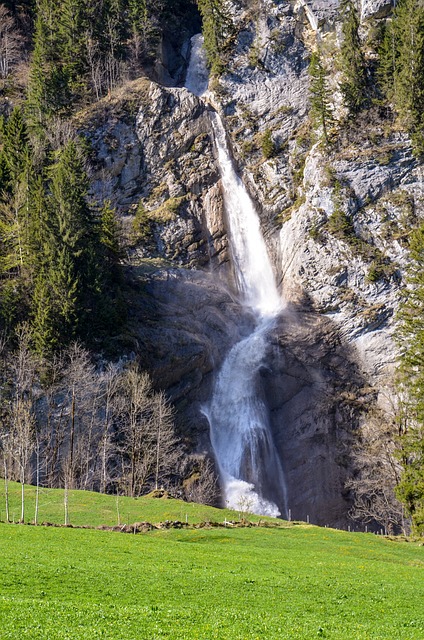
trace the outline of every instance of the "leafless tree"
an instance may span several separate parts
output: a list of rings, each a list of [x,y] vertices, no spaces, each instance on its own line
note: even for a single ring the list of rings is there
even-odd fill
[[[146,372],[140,372],[135,366],[131,366],[121,377],[121,389],[115,409],[115,419],[119,429],[122,476],[128,495],[135,496],[139,495],[148,488],[158,487],[160,483],[168,482],[171,475],[177,471],[179,459],[181,458],[181,447],[174,432],[173,411],[162,392],[157,393],[153,389],[151,380]]]
[[[8,77],[15,66],[19,63],[22,58],[22,43],[23,39],[17,28],[14,18],[5,6],[1,3],[0,8],[0,78],[5,79]]]
[[[101,99],[104,80],[104,72],[100,54],[100,48],[98,42],[90,31],[85,32],[85,46],[87,55],[87,59],[90,71],[90,80],[92,89],[97,100]]]
[[[198,461],[194,470],[184,483],[184,491],[186,499],[193,502],[211,505],[215,505],[219,496],[219,485],[217,475],[213,464],[210,459],[202,457]]]
[[[60,480],[62,451],[65,443],[67,423],[66,405],[63,401],[63,375],[64,363],[62,355],[57,353],[45,367],[42,375],[43,385],[43,396],[37,407],[37,423],[38,423],[41,452],[43,459],[42,467],[43,471],[43,483],[50,487],[58,487]]]
[[[65,353],[65,366],[63,374],[63,399],[68,420],[65,461],[63,469],[66,477],[68,488],[88,488],[91,473],[95,447],[94,436],[97,425],[100,392],[94,366],[91,361],[89,352],[78,343],[72,343]]]
[[[0,448],[2,453],[3,461],[4,484],[5,500],[5,508],[6,522],[10,522],[9,503],[9,491],[8,487],[9,477],[9,472],[8,461],[11,457],[10,444],[9,433],[5,429],[3,424],[0,433]]]
[[[402,506],[395,496],[394,490],[399,480],[401,468],[396,455],[399,426],[396,408],[393,406],[387,410],[377,409],[370,415],[359,431],[357,443],[353,451],[353,461],[357,471],[356,476],[348,481],[347,486],[354,494],[354,504],[350,513],[352,518],[363,523],[372,523],[376,526],[382,526],[387,533],[406,528]]]
[[[159,489],[159,483],[163,484],[167,483],[170,475],[175,473],[178,468],[182,456],[181,444],[175,433],[174,420],[174,410],[167,399],[164,392],[161,391],[154,394],[153,399],[153,410],[152,419],[150,423],[150,435],[155,451],[155,457],[154,480],[155,488]]]
[[[18,471],[17,475],[21,484],[21,523],[25,518],[25,483],[30,475],[29,463],[34,449],[35,419],[35,394],[36,362],[30,348],[30,333],[27,327],[23,325],[17,330],[18,347],[11,358],[9,369],[13,385],[11,389],[8,414],[9,432],[9,448],[12,455],[12,459]]]

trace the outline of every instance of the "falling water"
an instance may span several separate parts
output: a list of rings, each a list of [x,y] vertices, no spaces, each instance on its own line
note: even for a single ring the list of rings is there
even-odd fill
[[[212,446],[220,472],[226,504],[231,508],[248,510],[262,515],[286,515],[286,493],[283,471],[271,434],[267,407],[261,395],[260,382],[260,370],[263,366],[267,347],[267,336],[282,306],[254,204],[235,170],[228,147],[224,126],[218,113],[211,113],[212,122],[222,182],[223,195],[229,230],[230,249],[237,287],[243,304],[253,310],[257,318],[257,328],[247,337],[239,342],[230,350],[217,377],[212,398],[204,412],[209,421]],[[192,51],[185,87],[200,97],[207,92],[207,77],[201,36],[195,36],[192,40]]]

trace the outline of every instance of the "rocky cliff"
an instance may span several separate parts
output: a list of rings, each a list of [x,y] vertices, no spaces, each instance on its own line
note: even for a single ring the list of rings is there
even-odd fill
[[[406,257],[405,237],[422,201],[422,169],[413,156],[407,135],[394,129],[376,107],[345,127],[330,151],[313,142],[308,115],[308,62],[313,41],[319,36],[330,57],[337,54],[339,35],[337,0],[276,2],[264,0],[259,3],[231,3],[231,13],[236,35],[223,75],[211,85],[213,106],[223,113],[240,175],[257,203],[264,234],[287,308],[273,333],[266,365],[261,378],[272,421],[272,427],[288,480],[289,503],[293,516],[324,524],[345,524],[350,501],[344,482],[355,471],[349,454],[360,420],[391,385],[397,352],[392,337]],[[180,87],[166,87],[142,77],[80,116],[80,129],[89,138],[93,151],[92,193],[97,198],[113,200],[121,217],[126,240],[128,281],[130,285],[132,346],[159,386],[166,389],[177,406],[181,430],[191,450],[210,450],[207,423],[200,408],[210,395],[212,380],[230,346],[248,331],[253,321],[238,303],[232,280],[226,225],[207,103]],[[361,15],[363,33],[390,13],[391,1],[362,0]],[[330,224],[336,211],[352,221],[349,233],[340,234]],[[273,154],[264,153],[264,136],[272,137]],[[340,104],[335,83],[335,105]]]

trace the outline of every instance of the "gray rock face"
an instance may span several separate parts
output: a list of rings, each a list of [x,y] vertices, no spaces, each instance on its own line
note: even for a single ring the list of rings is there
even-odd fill
[[[350,505],[348,497],[344,491],[344,485],[350,470],[350,450],[358,417],[358,405],[366,406],[372,399],[355,362],[355,352],[341,341],[337,326],[328,319],[313,313],[298,311],[283,313],[271,338],[270,351],[267,358],[268,366],[263,375],[276,445],[279,450],[287,483],[287,501],[293,518],[306,520],[308,515],[312,522],[322,525],[331,523],[335,526],[346,526],[346,514]]]
[[[298,0],[297,5],[301,11],[303,9],[305,16],[314,30],[328,27],[329,23],[333,23],[338,16],[340,0]],[[395,3],[394,0],[361,0],[359,8],[360,18],[363,21],[372,18],[378,19],[386,17],[389,15]]]
[[[191,441],[192,448],[210,448],[207,422],[200,408],[210,397],[214,374],[232,345],[252,330],[253,319],[233,298],[224,279],[220,279],[216,274],[178,269],[131,267],[128,273],[128,278],[133,290],[131,301],[131,315],[130,320],[138,354],[144,367],[151,373],[156,384],[167,390],[167,394],[179,411],[182,432],[186,441]]]
[[[128,85],[114,102],[105,100],[84,118],[81,128],[90,141],[95,155],[92,189],[93,197],[100,200],[109,198],[116,206],[122,218],[129,244],[129,252],[132,260],[149,257],[164,258],[182,266],[204,266],[210,263],[219,264],[227,260],[225,233],[220,212],[219,178],[213,157],[210,122],[207,113],[208,107],[195,96],[183,89],[165,88],[144,78]],[[99,123],[96,110],[103,109],[108,117]]]
[[[371,17],[378,19],[386,17],[390,14],[395,4],[395,0],[361,0],[361,20],[365,20]]]
[[[325,27],[328,21],[333,21],[336,17],[339,5],[339,0],[299,0],[300,6],[304,8],[306,17],[309,21],[311,26],[314,30]]]

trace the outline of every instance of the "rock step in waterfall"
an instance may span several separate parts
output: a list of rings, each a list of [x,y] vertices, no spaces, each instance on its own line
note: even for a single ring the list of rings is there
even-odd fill
[[[281,464],[272,438],[267,407],[261,395],[260,370],[263,365],[268,345],[267,336],[282,308],[282,302],[279,295],[254,204],[241,180],[235,171],[227,143],[225,129],[219,114],[211,111],[211,117],[221,178],[224,203],[227,219],[230,250],[236,283],[242,304],[254,311],[257,319],[257,326],[251,334],[239,342],[230,350],[217,377],[211,400],[203,410],[209,421],[211,442],[219,470],[225,501],[228,507],[270,516],[287,515],[285,480]],[[208,77],[201,35],[192,38],[192,51],[186,81],[186,88],[200,97],[206,94]]]

